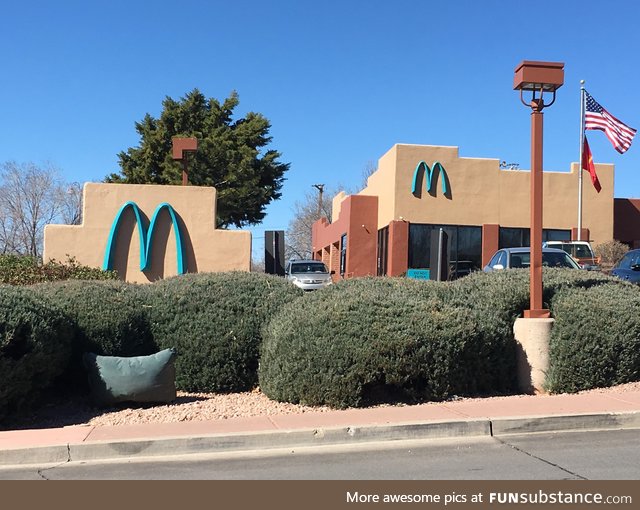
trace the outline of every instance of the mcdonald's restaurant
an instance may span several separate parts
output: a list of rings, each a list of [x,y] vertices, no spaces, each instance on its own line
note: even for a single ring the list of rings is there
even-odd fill
[[[333,199],[331,224],[325,217],[313,224],[312,243],[314,258],[323,261],[338,276],[344,278],[372,275],[397,276],[431,269],[431,237],[446,231],[447,249],[451,272],[455,274],[481,269],[499,248],[529,246],[530,204],[530,172],[525,170],[503,169],[498,159],[461,158],[457,147],[396,144],[379,159],[377,170],[369,177],[366,188],[353,195],[339,194]],[[584,180],[582,203],[582,230],[580,238],[577,231],[578,189],[578,163],[573,163],[567,171],[543,171],[543,241],[585,239],[594,245],[615,239],[628,244],[631,248],[640,247],[640,200],[614,198],[614,166],[610,164],[595,164],[602,189],[598,194],[588,179]]]

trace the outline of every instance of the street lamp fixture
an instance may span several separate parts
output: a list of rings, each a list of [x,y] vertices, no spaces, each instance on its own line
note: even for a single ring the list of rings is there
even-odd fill
[[[323,194],[324,188],[324,184],[313,184],[312,186],[316,188],[318,191],[318,199],[317,214],[319,220],[322,216]]]
[[[543,195],[543,108],[551,105],[555,102],[556,90],[562,86],[564,81],[564,63],[554,62],[524,61],[515,69],[514,84],[514,90],[519,90],[521,102],[531,108],[531,169],[530,192],[530,309],[524,312],[524,318],[550,318],[550,313],[548,309],[543,309],[542,290],[542,243]],[[524,99],[524,92],[531,92],[531,99],[528,104]],[[550,103],[545,103],[544,95],[553,94]]]

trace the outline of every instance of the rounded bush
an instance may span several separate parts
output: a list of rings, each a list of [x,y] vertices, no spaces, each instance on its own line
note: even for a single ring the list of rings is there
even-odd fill
[[[70,323],[61,312],[35,296],[27,289],[0,285],[0,420],[6,415],[35,402],[40,392],[48,387],[66,368],[69,361],[72,332]]]
[[[638,296],[640,289],[615,278],[596,271],[588,271],[557,268],[545,268],[543,272],[543,306],[549,308],[555,321],[550,342],[549,371],[546,384],[550,392],[569,392],[627,382],[634,379],[622,365],[614,371],[614,357],[610,353],[600,358],[601,350],[606,349],[615,351],[628,348],[621,345],[620,339],[634,330],[619,320],[606,320],[605,328],[603,318],[615,314],[608,306],[612,306],[620,315],[634,314],[625,303],[625,298],[614,300],[608,299],[621,291],[620,296]],[[529,269],[513,269],[513,270],[474,274],[454,282],[451,300],[461,306],[473,306],[478,313],[483,329],[497,337],[513,336],[513,323],[529,306]],[[602,296],[602,302],[593,301],[591,308],[587,304],[589,296]],[[606,329],[608,337],[603,341],[602,332]],[[628,338],[622,344],[628,345]]]
[[[583,288],[574,288],[558,293],[553,301],[553,314],[556,320],[551,334],[550,347],[550,368],[547,380],[547,389],[553,393],[572,392],[615,385],[640,380],[640,288],[621,281],[611,281]]]
[[[68,315],[74,327],[72,346],[72,356],[69,377],[85,381],[86,377],[82,362],[82,354],[88,352],[111,356],[136,356],[154,353],[157,349],[149,325],[146,313],[147,308],[143,300],[144,294],[140,290],[140,286],[119,281],[91,281],[69,280],[70,281],[44,283],[30,287],[34,292]]]
[[[391,278],[364,278],[345,281],[287,305],[265,326],[259,373],[261,390],[268,396],[277,400],[312,405],[325,404],[340,408],[365,405],[386,400],[439,400],[455,395],[466,395],[512,389],[512,379],[500,367],[510,364],[509,351],[500,339],[489,338],[479,326],[473,310],[447,303],[445,298],[450,291],[450,284]]]
[[[258,273],[229,272],[225,273],[206,273],[182,275],[157,282],[145,288],[146,300],[154,338],[161,348],[173,347],[177,350],[176,369],[176,384],[178,388],[187,391],[211,391],[215,392],[244,391],[253,388],[257,381],[257,369],[262,325],[283,305],[300,297],[304,292],[282,278]]]
[[[477,272],[454,282],[448,299],[453,303],[463,306],[471,306],[475,308],[496,313],[504,319],[510,321],[512,326],[515,319],[522,316],[522,312],[530,307],[529,294],[529,269],[510,269],[488,273]],[[589,271],[560,268],[544,268],[543,275],[543,306],[550,308],[556,293],[560,291],[572,288],[587,288],[608,283],[616,283],[620,281],[596,271]]]

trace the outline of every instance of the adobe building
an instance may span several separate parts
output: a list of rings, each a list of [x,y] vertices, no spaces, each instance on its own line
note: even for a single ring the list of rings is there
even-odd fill
[[[616,198],[614,201],[614,239],[624,243],[633,249],[640,248],[640,199]]]
[[[398,276],[411,269],[430,269],[430,237],[442,227],[448,234],[448,251],[452,269],[463,266],[481,269],[500,247],[529,246],[530,204],[530,171],[500,169],[499,159],[460,158],[457,147],[396,144],[379,161],[377,170],[369,177],[366,188],[354,195],[338,194],[333,201],[333,223],[324,218],[314,223],[312,231],[313,258],[324,261],[341,278],[371,275]],[[610,164],[595,164],[602,189],[598,194],[587,177],[583,184],[583,230],[581,238],[596,244],[614,239],[614,234],[622,235],[622,226],[614,231],[614,213],[627,217],[632,213],[640,219],[640,201],[614,201],[614,167]],[[578,163],[572,163],[570,172],[543,171],[543,241],[577,239]],[[625,242],[640,238],[640,231],[625,232]],[[640,230],[640,221],[636,221],[636,230]]]
[[[212,187],[86,183],[83,190],[83,221],[81,225],[46,225],[44,235],[44,262],[54,259],[63,262],[71,255],[82,265],[116,270],[120,278],[130,282],[145,283],[184,273],[229,271],[233,270],[250,271],[251,235],[249,231],[215,229],[217,190]]]

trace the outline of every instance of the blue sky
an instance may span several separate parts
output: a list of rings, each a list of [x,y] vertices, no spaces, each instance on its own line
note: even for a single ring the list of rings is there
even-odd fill
[[[568,171],[570,163],[578,160],[579,138],[580,79],[598,102],[627,124],[640,129],[640,111],[637,89],[640,79],[638,31],[640,3],[633,1],[564,1],[546,4],[517,1],[340,0],[312,1],[114,0],[107,2],[64,0],[55,1],[4,2],[0,25],[0,43],[3,50],[3,78],[0,82],[0,161],[53,163],[68,181],[97,181],[118,170],[117,153],[140,143],[133,124],[148,113],[158,117],[164,97],[179,98],[197,87],[207,96],[224,100],[233,89],[240,93],[239,115],[258,110],[272,122],[272,147],[282,153],[282,161],[291,163],[281,200],[269,205],[264,223],[252,228],[255,252],[261,250],[264,229],[286,229],[292,217],[294,203],[313,191],[312,184],[358,187],[366,164],[375,161],[396,143],[459,146],[460,156],[495,158],[529,168],[530,115],[512,88],[514,68],[522,59],[565,62],[565,82],[555,104],[545,112],[544,170]],[[640,198],[640,140],[636,139],[627,153],[619,156],[601,131],[587,133],[595,162],[616,164],[614,196]]]

